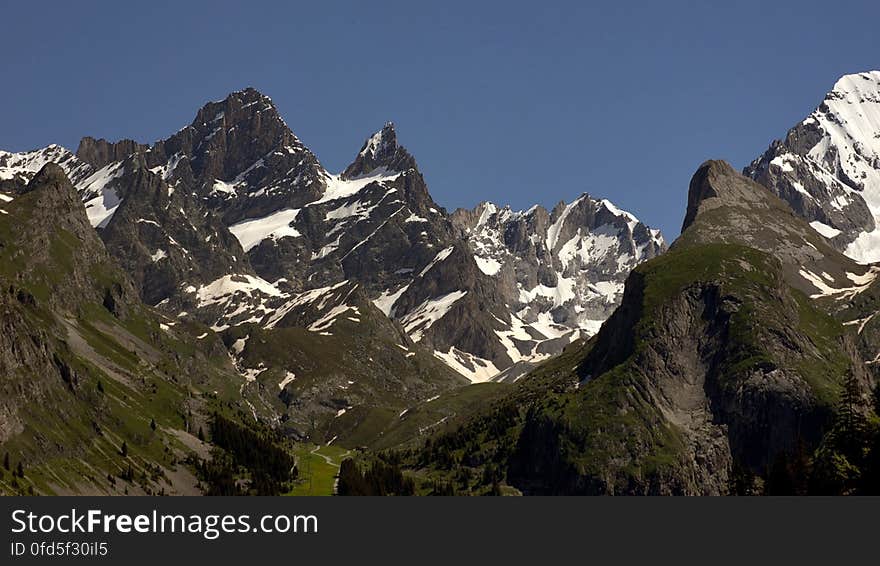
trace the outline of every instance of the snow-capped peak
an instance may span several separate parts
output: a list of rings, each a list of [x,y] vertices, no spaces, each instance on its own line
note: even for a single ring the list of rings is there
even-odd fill
[[[381,158],[381,156],[392,154],[397,147],[397,140],[393,122],[389,121],[385,123],[382,129],[373,134],[366,142],[359,155],[363,157],[369,157],[375,159]]]
[[[507,347],[508,356],[514,363],[535,361],[547,356],[553,347],[548,344],[538,347],[544,341],[551,341],[558,345],[581,336],[593,335],[621,299],[624,279],[636,265],[661,253],[666,247],[660,232],[646,227],[633,215],[617,207],[608,200],[596,200],[584,193],[571,202],[558,204],[551,213],[537,204],[526,211],[513,212],[509,207],[500,207],[490,202],[482,202],[472,210],[457,209],[451,219],[465,237],[477,267],[485,275],[498,281],[499,293],[511,289],[514,293],[504,299],[511,310],[511,319],[498,321],[508,329],[495,332]]]
[[[379,130],[366,139],[352,164],[348,166],[341,176],[347,178],[352,178],[371,173],[374,169],[383,168],[387,171],[402,172],[416,167],[414,158],[398,142],[394,124],[389,121]]]
[[[789,132],[784,141],[774,143],[766,153],[746,168],[746,174],[761,182],[791,204],[795,211],[812,223],[842,251],[857,261],[871,262],[880,260],[880,70],[841,76],[816,110]]]

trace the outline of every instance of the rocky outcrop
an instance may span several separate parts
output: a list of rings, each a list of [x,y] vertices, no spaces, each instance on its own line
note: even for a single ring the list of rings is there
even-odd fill
[[[122,140],[115,142],[111,142],[104,139],[97,139],[87,136],[82,138],[76,152],[76,157],[96,169],[100,169],[111,163],[122,161],[133,154],[145,152],[150,147],[131,140]]]
[[[90,298],[101,302],[108,291],[107,286],[96,283],[96,273],[106,274],[107,278],[97,278],[100,281],[112,279],[119,284],[113,286],[113,292],[135,302],[136,297],[129,281],[112,262],[100,240],[90,224],[78,194],[61,167],[49,162],[32,178],[21,195],[8,205],[8,212],[17,219],[16,228],[10,235],[9,249],[11,256],[7,259],[14,268],[13,280],[22,285],[37,285],[42,296],[37,298],[66,311]]]

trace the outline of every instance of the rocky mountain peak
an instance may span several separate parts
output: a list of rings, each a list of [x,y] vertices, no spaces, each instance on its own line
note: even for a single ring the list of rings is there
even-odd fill
[[[747,167],[744,172],[790,204],[794,211],[831,242],[834,247],[862,263],[880,260],[880,165],[880,70],[847,75],[839,79],[814,111],[789,131],[783,140],[773,142],[767,150]]]
[[[701,166],[693,176],[690,186],[687,213],[681,235],[672,246],[673,250],[712,244],[730,244],[747,247],[767,253],[781,264],[783,276],[788,284],[812,298],[833,297],[837,300],[843,300],[863,291],[876,277],[876,270],[857,263],[833,248],[828,240],[795,213],[789,204],[756,182],[737,172],[724,161],[708,161]]]
[[[412,155],[400,144],[395,125],[390,122],[365,139],[353,163],[340,175],[330,174],[294,136],[269,98],[251,87],[201,107],[191,125],[147,148],[128,139],[116,143],[84,137],[79,152],[89,175],[76,183],[92,226],[97,227],[107,250],[129,275],[142,300],[176,317],[193,317],[218,329],[261,321],[267,313],[322,290],[348,281],[411,339],[472,381],[490,379],[506,369],[505,379],[516,379],[535,363],[552,356],[579,337],[592,335],[619,302],[625,277],[635,265],[664,251],[662,236],[610,202],[584,195],[549,212],[539,205],[522,212],[488,202],[450,215],[434,201]]]
[[[399,145],[395,128],[393,122],[389,121],[381,129],[366,139],[354,162],[343,172],[342,177],[350,179],[369,174],[380,168],[390,172],[400,172],[417,168],[415,160],[403,146]]]
[[[748,183],[728,162],[721,160],[708,160],[701,165],[691,179],[689,187],[687,210],[681,231],[686,230],[694,221],[699,213],[726,205],[741,206],[758,206],[770,196],[762,187],[754,183]]]
[[[190,127],[196,128],[207,125],[215,125],[222,120],[227,127],[243,126],[258,118],[262,128],[281,134],[287,128],[276,107],[271,99],[252,87],[241,90],[231,93],[223,99],[206,103],[198,112]]]
[[[210,102],[201,108],[190,126],[179,132],[160,146],[161,153],[170,158],[179,152],[190,156],[193,173],[196,178],[215,179],[233,179],[276,148],[294,152],[302,151],[304,147],[282,119],[271,99],[253,88],[231,93],[222,101]]]
[[[85,232],[91,232],[91,226],[88,221],[84,208],[77,192],[62,167],[55,163],[47,163],[30,181],[24,190],[23,195],[33,194],[37,214],[43,215],[49,220],[60,223],[65,229],[73,228],[75,233]]]

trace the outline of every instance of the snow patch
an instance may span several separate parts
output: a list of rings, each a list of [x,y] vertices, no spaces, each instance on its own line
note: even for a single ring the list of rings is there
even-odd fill
[[[403,317],[400,321],[407,333],[415,342],[419,342],[422,338],[425,332],[437,321],[447,314],[454,304],[466,295],[468,291],[455,291],[433,299],[426,300],[417,307]]]
[[[475,261],[479,269],[485,274],[490,276],[494,276],[500,271],[502,264],[496,260],[491,258],[486,258],[478,256],[474,256]]]
[[[282,390],[290,383],[295,379],[295,374],[288,371],[283,379],[278,383],[279,390]]]
[[[230,232],[238,239],[245,252],[249,251],[265,239],[270,238],[276,240],[286,237],[300,237],[301,233],[291,226],[301,209],[285,209],[271,214],[265,217],[257,219],[251,219],[239,222],[229,227]]]
[[[810,226],[819,233],[823,236],[830,239],[835,237],[841,233],[841,231],[836,229],[821,222],[817,221],[812,221],[814,222],[810,222]]]
[[[434,351],[434,356],[442,361],[453,370],[467,378],[473,383],[479,383],[489,381],[493,377],[499,373],[498,368],[490,361],[452,347],[448,352]],[[433,401],[436,397],[425,401],[428,402]]]
[[[431,262],[419,273],[419,277],[423,277],[427,272],[437,264],[445,260],[452,252],[455,246],[449,246],[439,252]]]

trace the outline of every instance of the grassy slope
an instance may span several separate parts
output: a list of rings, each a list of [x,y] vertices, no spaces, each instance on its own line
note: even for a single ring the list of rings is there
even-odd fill
[[[21,391],[19,384],[37,387],[42,397],[38,403],[22,399],[16,404],[25,429],[4,442],[0,450],[9,454],[13,467],[21,460],[26,470],[25,479],[14,479],[5,471],[0,478],[0,493],[26,493],[31,489],[38,493],[94,492],[99,493],[192,492],[196,481],[179,462],[187,454],[202,447],[192,434],[209,410],[236,412],[234,377],[227,359],[211,359],[195,336],[206,331],[198,325],[186,324],[162,327],[163,318],[145,307],[134,305],[122,320],[115,317],[95,299],[86,297],[62,312],[51,303],[56,288],[70,283],[65,275],[75,268],[72,261],[80,241],[61,228],[50,235],[48,254],[37,264],[15,244],[19,223],[27,223],[31,215],[29,194],[3,206],[10,214],[0,216],[0,281],[20,296],[33,296],[33,300],[7,302],[25,336],[45,343],[47,352],[76,375],[76,383],[66,385],[57,376],[34,374],[34,368],[22,367],[5,377],[7,392]],[[121,282],[121,273],[110,262],[98,262],[88,268],[96,289]],[[130,466],[135,481],[122,481],[119,476],[127,474]],[[124,442],[128,455],[120,453]]]
[[[241,338],[248,337],[241,357],[243,366],[250,368],[268,367],[257,379],[279,412],[285,412],[278,387],[291,367],[296,378],[287,384],[284,394],[290,404],[288,427],[305,430],[311,441],[324,443],[334,439],[336,443],[350,447],[371,444],[387,428],[395,423],[401,411],[425,399],[466,383],[464,379],[428,353],[414,346],[404,351],[395,336],[375,330],[363,313],[358,324],[339,316],[327,335],[309,331],[303,328],[276,328],[267,330],[254,325],[237,327],[226,332],[225,340],[230,344]]]

